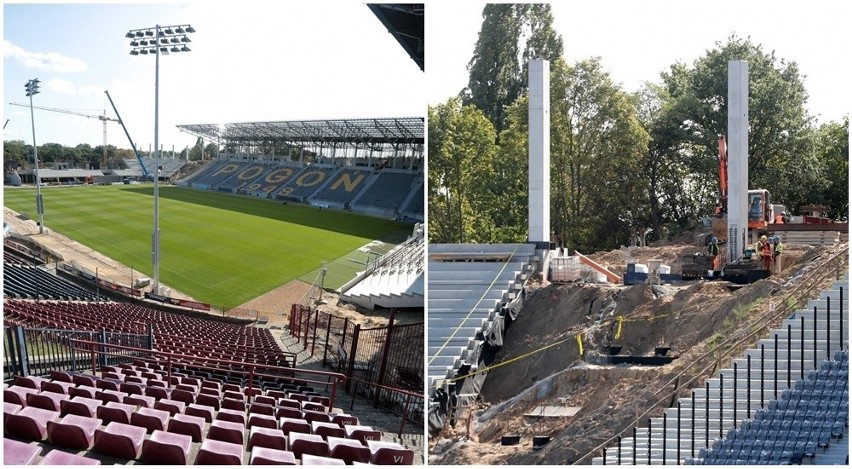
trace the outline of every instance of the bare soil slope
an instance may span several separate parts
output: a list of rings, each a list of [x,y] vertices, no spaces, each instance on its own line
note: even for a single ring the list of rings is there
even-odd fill
[[[657,416],[672,402],[666,398],[676,386],[664,387],[689,363],[724,339],[749,333],[751,324],[770,314],[770,301],[777,307],[788,288],[802,280],[802,273],[847,246],[821,248],[794,246],[787,250],[789,266],[780,277],[772,277],[738,289],[729,288],[727,283],[698,281],[680,286],[653,287],[646,285],[622,286],[583,284],[533,286],[518,320],[509,327],[504,346],[499,352],[483,386],[481,402],[460,419],[460,423],[432,442],[430,464],[562,464],[574,462],[607,439],[628,428],[637,416],[649,409],[658,408],[649,415]],[[650,356],[658,345],[671,347],[670,355],[678,356],[671,364],[659,367],[595,365],[595,360],[582,361],[576,337],[581,331],[587,359],[593,354],[605,355],[609,345],[622,345],[621,354]],[[571,417],[548,418],[524,417],[541,405],[579,406],[579,412]],[[631,253],[633,258],[662,258],[692,248],[664,246]],[[533,452],[531,441],[533,435],[550,435],[553,440],[546,446]],[[624,252],[615,251],[592,257],[599,261],[623,262]],[[507,434],[521,435],[521,444],[517,446],[500,446],[500,437]],[[707,357],[710,367],[691,388],[701,384],[713,372],[714,358]],[[620,340],[615,340],[618,316],[624,318]],[[526,354],[530,356],[504,366],[499,363]],[[724,356],[716,365],[726,366],[730,360]],[[540,348],[560,341],[559,345],[537,352]],[[825,282],[830,283],[833,272],[825,272]],[[689,396],[684,387],[680,396]],[[662,398],[667,402],[654,406]],[[465,425],[470,417],[470,431]]]

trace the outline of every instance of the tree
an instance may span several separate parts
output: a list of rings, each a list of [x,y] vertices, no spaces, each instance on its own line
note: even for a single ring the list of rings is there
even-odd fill
[[[814,133],[814,152],[823,169],[823,178],[814,188],[821,189],[819,197],[811,202],[831,206],[830,216],[835,219],[848,219],[849,215],[849,120],[847,115],[841,123],[832,122],[820,126]]]
[[[211,142],[204,149],[204,156],[209,159],[212,158],[217,157],[219,152],[218,153],[218,148],[216,144]]]
[[[11,168],[14,169],[28,167],[32,165],[32,146],[27,144],[22,140],[12,140],[10,141],[4,141],[4,167],[7,169]]]
[[[428,108],[429,120],[428,129],[429,187],[428,198],[430,242],[438,243],[491,242],[493,235],[493,222],[487,217],[491,212],[488,207],[491,200],[488,189],[493,177],[492,163],[496,149],[494,128],[483,113],[474,106],[463,105],[459,99],[450,99],[444,104]]]
[[[465,104],[473,104],[485,113],[499,134],[506,126],[505,108],[516,100],[526,87],[526,65],[529,60],[536,59],[558,60],[562,55],[562,38],[552,29],[553,18],[549,4],[487,4],[483,10],[483,22],[472,58],[468,65],[469,75],[469,87],[461,92]]]
[[[807,155],[809,117],[804,106],[808,97],[796,63],[776,58],[774,52],[765,53],[760,45],[732,35],[725,44],[719,43],[690,67],[680,63],[672,65],[669,71],[662,73],[663,90],[655,94],[662,98],[664,112],[647,122],[652,139],[656,169],[674,171],[669,181],[654,186],[650,195],[662,204],[674,204],[679,207],[656,208],[651,218],[673,221],[682,225],[699,213],[709,214],[715,201],[718,174],[716,162],[716,136],[727,134],[727,72],[729,60],[746,60],[749,65],[749,188],[765,188],[771,192],[775,201],[790,205],[804,196],[799,189],[812,183],[814,160]]]

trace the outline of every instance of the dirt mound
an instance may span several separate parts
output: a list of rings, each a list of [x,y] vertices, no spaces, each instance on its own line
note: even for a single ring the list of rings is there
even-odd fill
[[[649,409],[654,417],[673,402],[667,396],[677,388],[674,379],[684,368],[725,338],[744,337],[779,305],[786,291],[830,254],[838,251],[846,245],[821,248],[794,246],[784,253],[789,264],[782,276],[772,277],[736,289],[726,282],[697,281],[679,286],[623,286],[583,284],[561,285],[543,284],[531,291],[518,320],[509,326],[504,346],[498,353],[486,379],[478,406],[461,416],[458,426],[443,435],[456,438],[435,442],[429,464],[562,464],[574,462],[630,424]],[[597,365],[591,357],[605,355],[612,344],[622,346],[621,355],[650,356],[658,346],[671,347],[672,364],[657,367]],[[682,245],[657,248],[632,248],[631,257],[665,258],[695,246]],[[579,407],[579,411],[571,417],[530,417],[540,405]],[[627,249],[591,256],[600,262],[623,262]],[[553,441],[541,449],[532,452],[531,439],[536,435],[550,435]],[[522,444],[515,446],[500,446],[501,435],[519,434]],[[576,336],[582,332],[585,360],[581,357]],[[697,386],[713,373],[711,369],[699,376]],[[713,365],[714,358],[705,358],[700,363]],[[519,357],[525,357],[503,366],[498,364]],[[465,422],[470,417],[469,436]],[[825,272],[826,279],[835,273]]]

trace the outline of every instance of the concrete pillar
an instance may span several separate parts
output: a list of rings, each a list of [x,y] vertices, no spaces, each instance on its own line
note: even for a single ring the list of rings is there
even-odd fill
[[[744,61],[728,61],[728,171],[729,191],[727,212],[728,216],[728,260],[734,260],[740,258],[746,246],[748,221],[748,77],[748,63]]]
[[[529,204],[528,210],[529,220],[529,241],[533,243],[550,242],[550,132],[549,79],[549,62],[545,60],[533,60],[528,63],[529,89]]]

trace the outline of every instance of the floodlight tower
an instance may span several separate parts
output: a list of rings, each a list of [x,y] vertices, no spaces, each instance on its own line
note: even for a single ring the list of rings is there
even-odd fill
[[[44,219],[43,200],[40,188],[39,164],[38,160],[34,120],[33,101],[32,97],[40,92],[39,87],[40,80],[37,77],[28,81],[25,86],[26,92],[26,96],[30,98],[31,119],[33,138],[33,146],[35,170],[36,190],[36,204],[39,230],[39,234],[43,234]]]
[[[160,253],[159,210],[159,181],[160,171],[159,158],[161,153],[158,137],[159,55],[165,54],[191,51],[186,44],[191,42],[187,34],[196,32],[189,24],[162,27],[158,24],[153,28],[146,28],[131,30],[127,32],[125,37],[130,39],[131,55],[145,55],[152,54],[156,56],[155,65],[154,141],[155,153],[154,196],[154,206],[153,210],[154,226],[152,236],[152,253],[153,291],[159,295],[159,263]]]

